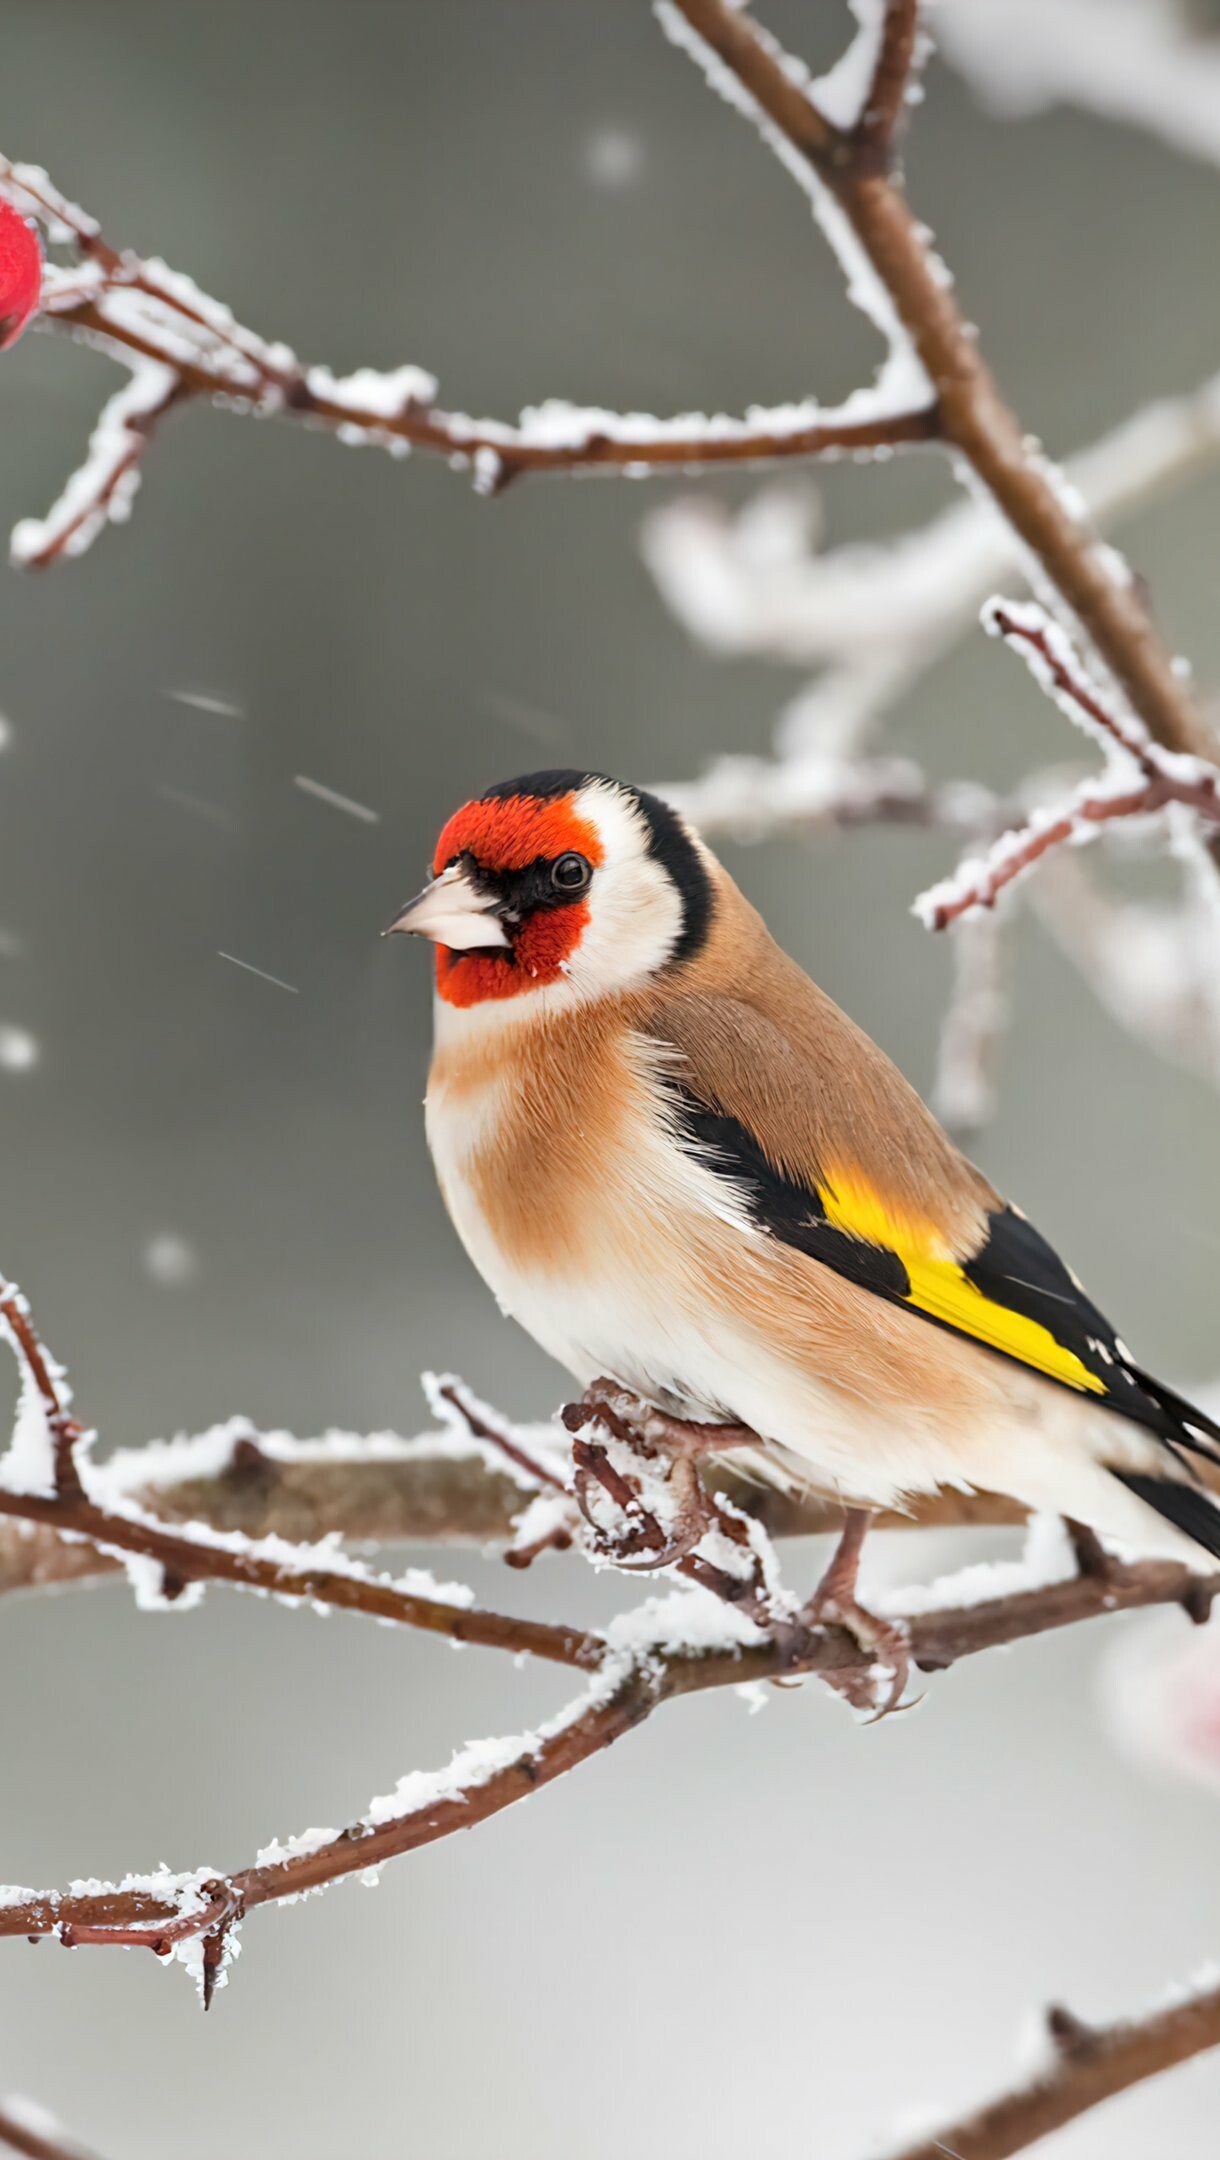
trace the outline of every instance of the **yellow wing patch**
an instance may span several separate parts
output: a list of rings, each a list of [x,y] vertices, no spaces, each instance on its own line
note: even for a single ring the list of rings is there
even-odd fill
[[[856,1176],[835,1169],[819,1194],[828,1223],[845,1234],[895,1253],[901,1261],[909,1279],[908,1302],[923,1313],[1015,1359],[1043,1375],[1082,1391],[1105,1396],[1105,1383],[1043,1325],[986,1295],[967,1275],[951,1253],[942,1234],[931,1221],[889,1209],[873,1187]]]

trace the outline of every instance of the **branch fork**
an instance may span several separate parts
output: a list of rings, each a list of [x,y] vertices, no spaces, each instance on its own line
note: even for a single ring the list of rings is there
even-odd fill
[[[1003,834],[981,859],[964,862],[953,876],[920,897],[915,908],[928,927],[939,930],[979,910],[992,909],[1006,888],[1060,846],[1085,842],[1109,827],[1157,815],[1176,805],[1194,816],[1209,839],[1220,826],[1220,767],[1208,759],[1163,747],[1136,716],[1104,693],[1083,668],[1065,635],[1039,605],[994,599],[983,611],[984,627],[1021,655],[1039,686],[1071,720],[1102,747],[1105,763],[1101,777],[1083,782],[1065,804],[1036,813]]]

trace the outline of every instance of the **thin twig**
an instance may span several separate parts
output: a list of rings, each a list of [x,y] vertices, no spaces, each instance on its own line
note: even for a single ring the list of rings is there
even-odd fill
[[[670,1700],[716,1688],[805,1675],[866,1680],[872,1656],[842,1629],[828,1627],[800,1635],[777,1635],[754,1646],[705,1651],[652,1646],[630,1655],[610,1647],[589,1691],[535,1740],[515,1744],[511,1759],[468,1781],[435,1779],[423,1803],[377,1819],[359,1818],[335,1836],[239,1870],[220,1881],[241,1912],[315,1889],[482,1822],[604,1750]],[[1220,1577],[1202,1579],[1172,1562],[1150,1562],[1106,1579],[1079,1577],[984,1603],[917,1615],[909,1621],[912,1660],[922,1670],[942,1670],[966,1656],[1117,1611],[1190,1602],[1196,1614],[1220,1588]],[[216,1924],[212,1904],[184,1916],[178,1904],[144,1890],[116,1888],[94,1893],[31,1892],[0,1906],[0,1937],[60,1935],[64,1928],[87,1930],[75,1940],[101,1944],[132,1940],[127,1930],[165,1921],[182,1924],[177,1940],[204,1933]]]
[[[1005,834],[980,861],[971,860],[917,901],[917,910],[929,928],[940,930],[975,910],[993,908],[1001,893],[1053,850],[1115,824],[1160,813],[1174,803],[1194,812],[1212,833],[1220,822],[1220,768],[1207,760],[1164,749],[1141,725],[1110,705],[1078,665],[1062,635],[1038,607],[995,602],[984,612],[988,627],[1023,654],[1041,688],[1106,748],[1106,769],[1098,781],[1084,784],[1059,810],[1038,812],[1022,826]]]
[[[472,1752],[466,1773],[423,1781],[424,1797],[399,1809],[384,1805],[331,1838],[308,1837],[225,1878],[183,1878],[191,1903],[138,1886],[69,1895],[30,1892],[0,1905],[0,1935],[57,1936],[66,1944],[146,1945],[163,1955],[203,1937],[205,2003],[222,1958],[226,1933],[246,1911],[368,1868],[486,1818],[603,1749],[669,1699],[715,1687],[816,1673],[838,1688],[867,1683],[873,1654],[840,1627],[791,1626],[772,1586],[762,1550],[712,1503],[703,1520],[737,1547],[738,1574],[728,1576],[713,1556],[684,1544],[674,1566],[750,1618],[756,1641],[733,1639],[720,1651],[650,1640],[630,1649],[610,1636],[456,1607],[357,1571],[350,1575],[318,1566],[308,1554],[269,1555],[192,1527],[190,1535],[163,1528],[123,1499],[109,1509],[89,1492],[27,1493],[0,1487],[0,1512],[153,1561],[175,1582],[212,1578],[397,1620],[446,1636],[592,1670],[590,1690],[534,1739]],[[1205,1615],[1220,1583],[1168,1562],[1086,1575],[962,1608],[951,1605],[910,1620],[911,1658],[925,1670],[943,1669],[965,1656],[1113,1611],[1179,1602],[1197,1619]],[[0,1308],[50,1416],[67,1398],[24,1300],[9,1287]],[[646,1457],[658,1456],[649,1422],[666,1444],[686,1441],[693,1449],[748,1437],[741,1428],[690,1426],[646,1413],[640,1434]],[[611,1436],[633,1435],[622,1423],[631,1403],[602,1382],[564,1420],[581,1435],[599,1421]],[[648,1497],[634,1507],[646,1545],[667,1544]],[[450,1402],[468,1418],[472,1405],[450,1382]],[[491,1434],[497,1423],[490,1413],[480,1420]],[[104,1491],[104,1471],[89,1476]]]
[[[167,1528],[122,1495],[108,1505],[105,1470],[92,1471],[88,1490],[83,1486],[73,1457],[73,1478],[61,1475],[61,1453],[74,1446],[81,1429],[67,1414],[66,1395],[25,1300],[13,1285],[0,1282],[0,1314],[41,1397],[55,1448],[55,1490],[25,1492],[0,1483],[0,1517],[41,1525],[67,1538],[81,1538],[111,1554],[130,1555],[157,1563],[170,1596],[191,1583],[216,1581],[403,1624],[456,1641],[524,1653],[566,1665],[588,1665],[601,1648],[600,1639],[579,1629],[517,1618],[417,1592],[355,1566],[335,1567],[307,1548],[261,1550],[241,1538],[225,1540],[195,1524],[176,1530]]]
[[[102,414],[87,459],[46,521],[26,520],[13,535],[13,559],[26,569],[43,567],[86,548],[109,518],[125,515],[146,444],[158,421],[176,405],[204,398],[241,411],[286,418],[400,452],[417,447],[472,468],[481,491],[496,494],[520,474],[616,470],[627,473],[884,451],[930,440],[938,430],[935,410],[926,398],[909,406],[821,408],[812,400],[773,410],[754,408],[742,419],[692,414],[669,420],[576,407],[556,398],[508,423],[448,411],[437,402],[435,381],[422,368],[366,369],[339,380],[326,368],[302,366],[292,353],[236,323],[227,309],[162,265],[110,244],[93,219],[66,201],[42,171],[0,158],[0,191],[78,253],[72,270],[48,269],[44,279],[41,326],[68,333],[109,353],[133,370],[132,384],[117,394]]]
[[[1048,2038],[1055,2056],[1047,2071],[959,2121],[901,2150],[894,2160],[1007,2160],[1109,2099],[1220,2044],[1220,1987],[1215,1986],[1149,2016],[1096,2027],[1084,2024],[1068,2011],[1053,2008],[1047,2015]]]
[[[357,1545],[414,1543],[501,1545],[509,1540],[523,1498],[520,1486],[476,1457],[460,1458],[419,1445],[419,1452],[388,1460],[373,1451],[368,1459],[317,1460],[303,1448],[300,1461],[262,1453],[256,1437],[236,1440],[230,1462],[210,1476],[192,1474],[134,1486],[130,1497],[145,1512],[169,1522],[189,1522],[258,1540],[274,1536],[305,1545],[336,1536]],[[49,1527],[0,1523],[0,1595],[82,1583],[121,1571],[122,1560],[85,1542],[68,1542]],[[725,1462],[716,1464],[714,1485],[778,1539],[835,1533],[842,1529],[843,1507],[812,1495],[760,1488]],[[1004,1496],[946,1490],[919,1500],[910,1513],[878,1515],[877,1527],[888,1529],[1019,1524],[1026,1511]]]
[[[40,2108],[30,2106],[11,2095],[0,2107],[0,2145],[28,2160],[94,2160],[86,2148],[70,2137]]]
[[[887,0],[873,76],[863,110],[853,134],[859,156],[887,167],[892,164],[917,56],[919,0]]]
[[[391,1581],[357,1570],[347,1573],[326,1567],[304,1550],[287,1559],[271,1558],[242,1546],[225,1545],[193,1525],[190,1536],[171,1531],[138,1513],[117,1513],[86,1498],[57,1495],[49,1497],[0,1489],[0,1516],[44,1525],[59,1534],[82,1538],[112,1554],[130,1554],[155,1561],[172,1585],[213,1581],[402,1624],[458,1642],[525,1653],[566,1665],[586,1664],[598,1640],[581,1629],[538,1622],[445,1601],[408,1591]]]
[[[1053,482],[1001,396],[950,285],[928,246],[926,234],[894,178],[816,110],[780,49],[730,0],[670,0],[713,59],[731,71],[759,112],[826,188],[889,297],[935,392],[943,439],[963,455],[1056,588],[1154,736],[1167,747],[1209,757],[1215,751],[1212,737],[1149,615],[1138,585],[1122,579]]]

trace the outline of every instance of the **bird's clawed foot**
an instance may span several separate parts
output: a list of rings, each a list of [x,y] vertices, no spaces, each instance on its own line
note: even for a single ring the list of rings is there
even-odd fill
[[[871,1518],[865,1509],[848,1509],[841,1538],[820,1582],[798,1617],[797,1632],[830,1626],[843,1630],[870,1660],[867,1672],[852,1666],[839,1675],[829,1672],[822,1675],[857,1711],[870,1712],[875,1722],[901,1707],[911,1670],[910,1636],[905,1623],[874,1614],[856,1596],[861,1551]],[[883,1693],[879,1690],[888,1674]]]
[[[701,1454],[738,1444],[747,1437],[737,1425],[700,1424],[670,1416],[608,1380],[598,1380],[560,1416],[573,1438],[574,1492],[594,1554],[626,1572],[650,1572],[667,1568],[702,1586],[767,1629],[792,1619],[793,1608],[771,1577],[765,1538],[749,1516],[705,1489],[696,1467]]]
[[[651,1408],[606,1381],[598,1381],[578,1403],[565,1405],[560,1418],[573,1436],[574,1490],[576,1502],[599,1555],[628,1571],[652,1571],[675,1564],[692,1553],[709,1526],[710,1505],[699,1481],[693,1450],[674,1451],[653,1428]]]

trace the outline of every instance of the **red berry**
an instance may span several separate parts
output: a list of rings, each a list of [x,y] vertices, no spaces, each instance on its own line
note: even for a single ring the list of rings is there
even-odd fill
[[[42,252],[35,229],[9,204],[0,199],[0,352],[13,345],[38,309],[42,275]]]

